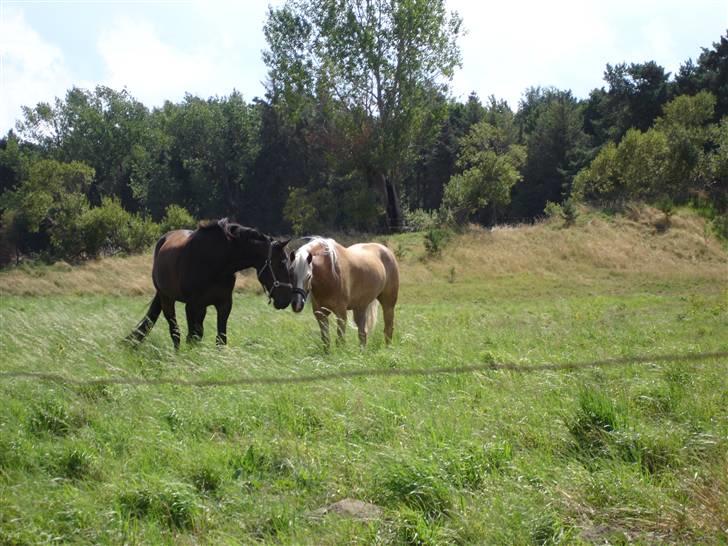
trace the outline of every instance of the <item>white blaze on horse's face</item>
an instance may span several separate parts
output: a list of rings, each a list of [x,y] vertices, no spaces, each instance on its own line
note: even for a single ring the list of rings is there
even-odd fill
[[[296,252],[292,261],[292,274],[293,291],[291,303],[292,310],[297,313],[301,311],[304,307],[306,299],[311,288],[312,268],[312,256],[307,248],[303,247]]]

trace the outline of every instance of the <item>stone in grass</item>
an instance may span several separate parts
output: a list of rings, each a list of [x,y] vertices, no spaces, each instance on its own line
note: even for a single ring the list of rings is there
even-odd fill
[[[311,513],[311,517],[316,518],[322,518],[326,515],[332,513],[362,521],[370,521],[379,519],[382,515],[383,511],[381,507],[373,504],[354,499],[346,498],[316,510]]]

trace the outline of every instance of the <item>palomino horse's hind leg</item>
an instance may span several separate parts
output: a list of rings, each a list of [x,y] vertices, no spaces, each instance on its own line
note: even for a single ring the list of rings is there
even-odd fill
[[[180,344],[180,332],[176,317],[174,301],[166,298],[162,298],[162,311],[169,325],[170,336],[171,336],[175,350],[178,349]]]
[[[219,346],[223,346],[227,344],[227,334],[226,332],[228,319],[232,308],[232,299],[216,305],[217,317],[217,329],[216,344]]]
[[[394,306],[383,306],[384,331],[385,339],[386,344],[388,345],[392,342],[394,319]]]
[[[367,340],[367,333],[366,329],[367,317],[367,311],[368,307],[363,309],[354,309],[353,314],[354,321],[357,326],[360,344],[362,348],[366,346]]]
[[[185,308],[188,328],[187,342],[189,343],[199,341],[203,338],[204,332],[204,321],[206,314],[206,307],[199,307],[188,303]]]

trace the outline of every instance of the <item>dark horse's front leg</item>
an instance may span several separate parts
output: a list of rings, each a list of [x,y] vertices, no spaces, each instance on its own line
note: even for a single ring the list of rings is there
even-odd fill
[[[215,305],[217,313],[217,333],[216,342],[219,347],[227,344],[227,335],[226,331],[227,327],[227,323],[232,307],[232,293],[229,299]]]
[[[187,343],[200,341],[202,339],[204,332],[204,321],[206,314],[206,307],[203,305],[196,305],[188,303],[185,308],[188,327]]]

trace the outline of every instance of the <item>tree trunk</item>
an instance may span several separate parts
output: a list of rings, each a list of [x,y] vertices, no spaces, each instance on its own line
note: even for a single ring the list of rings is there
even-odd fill
[[[387,227],[390,232],[401,232],[404,228],[404,220],[397,190],[390,178],[383,174],[381,176],[384,193],[386,209],[387,223]]]

